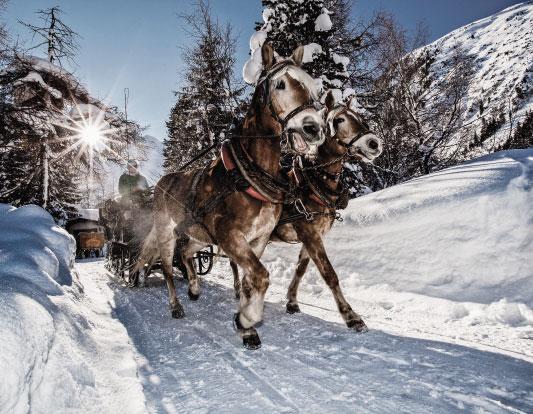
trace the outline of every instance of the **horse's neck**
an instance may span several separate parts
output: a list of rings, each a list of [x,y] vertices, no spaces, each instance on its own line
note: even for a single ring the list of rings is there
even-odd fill
[[[280,143],[280,136],[274,136],[274,131],[261,127],[255,120],[253,121],[245,122],[242,132],[244,145],[250,155],[258,166],[272,175],[277,175],[280,169],[281,144]],[[248,136],[257,138],[246,138]]]
[[[319,147],[317,158],[315,162],[318,165],[329,164],[321,168],[332,175],[338,175],[342,170],[342,160],[340,154],[336,154],[329,150],[328,150],[327,143]],[[338,178],[335,180],[327,179],[323,181],[328,185],[329,188],[334,189],[338,187],[340,179]]]

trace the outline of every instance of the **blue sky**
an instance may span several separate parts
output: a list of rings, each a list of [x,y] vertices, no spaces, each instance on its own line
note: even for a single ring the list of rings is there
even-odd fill
[[[36,10],[58,5],[66,12],[62,19],[82,36],[75,72],[89,88],[94,96],[107,99],[115,105],[122,105],[124,88],[130,88],[129,118],[150,126],[147,132],[163,140],[166,134],[165,123],[174,100],[173,91],[179,88],[179,72],[181,67],[180,48],[188,44],[187,33],[182,29],[178,14],[191,11],[193,7],[193,0],[11,0],[3,16],[13,36],[23,42],[31,41],[28,33],[17,21],[36,23]],[[354,19],[367,19],[379,9],[390,11],[409,30],[422,21],[429,27],[431,41],[454,29],[472,21],[490,15],[520,1],[496,0],[355,0]],[[261,20],[261,0],[211,0],[213,11],[220,21],[231,22],[238,37],[238,71],[240,71],[248,53],[248,41],[256,21]]]

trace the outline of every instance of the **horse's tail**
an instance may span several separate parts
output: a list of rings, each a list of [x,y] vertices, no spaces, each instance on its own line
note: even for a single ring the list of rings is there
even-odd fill
[[[157,234],[155,224],[153,224],[151,229],[149,233],[145,239],[142,246],[141,252],[137,261],[133,269],[133,272],[136,272],[143,268],[145,264],[149,264],[154,262],[159,256],[159,250],[157,242]]]

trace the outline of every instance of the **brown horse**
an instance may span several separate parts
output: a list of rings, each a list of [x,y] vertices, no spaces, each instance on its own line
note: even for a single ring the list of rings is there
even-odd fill
[[[339,310],[348,327],[360,332],[366,331],[367,327],[361,317],[354,312],[344,297],[340,288],[338,277],[329,260],[325,250],[322,238],[332,228],[339,202],[346,196],[342,191],[340,176],[344,161],[349,159],[370,162],[382,153],[382,141],[372,133],[360,116],[351,110],[348,105],[335,105],[333,95],[329,92],[326,99],[328,134],[325,143],[319,147],[317,159],[308,165],[300,161],[295,163],[290,176],[303,190],[303,207],[294,206],[285,207],[281,218],[271,237],[271,241],[281,241],[291,243],[299,242],[303,244],[299,256],[298,264],[287,294],[287,313],[294,313],[300,311],[297,301],[297,290],[311,257],[323,278],[333,294]],[[241,289],[236,263],[230,263],[234,274],[234,285],[237,297]]]
[[[322,144],[325,138],[323,117],[316,108],[318,93],[313,79],[301,69],[304,47],[297,47],[290,59],[276,60],[274,50],[266,42],[261,49],[264,71],[256,86],[251,105],[244,122],[242,134],[223,144],[220,157],[207,168],[165,175],[157,184],[154,194],[154,225],[144,244],[134,271],[140,271],[156,257],[160,257],[169,293],[172,316],[178,318],[184,317],[184,311],[176,296],[172,271],[172,255],[179,236],[181,256],[186,268],[189,282],[189,296],[193,301],[199,298],[199,285],[192,259],[194,253],[211,244],[216,244],[244,270],[239,312],[235,316],[234,323],[243,340],[244,346],[252,349],[260,347],[260,340],[254,325],[262,320],[265,293],[269,284],[269,274],[259,259],[280,216],[287,189],[279,172],[282,147],[299,154],[316,153],[316,146]]]

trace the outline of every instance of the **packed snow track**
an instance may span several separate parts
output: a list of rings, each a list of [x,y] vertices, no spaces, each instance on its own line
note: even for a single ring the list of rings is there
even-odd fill
[[[135,350],[139,376],[146,399],[146,409],[150,412],[273,412],[356,412],[383,413],[388,412],[431,413],[471,412],[480,407],[486,412],[533,412],[533,365],[523,360],[492,352],[477,350],[459,345],[392,335],[376,329],[361,335],[348,330],[344,326],[304,314],[288,315],[282,303],[266,303],[265,323],[260,329],[264,347],[254,352],[244,350],[231,324],[231,317],[237,306],[232,291],[215,281],[220,277],[228,278],[219,265],[211,277],[204,280],[201,299],[195,303],[184,299],[186,318],[179,320],[172,319],[167,308],[166,288],[162,278],[151,278],[145,289],[126,289],[106,272],[100,260],[77,263],[81,279],[92,279],[99,290],[113,290],[113,316],[125,326]],[[179,278],[177,290],[181,298],[186,298],[186,282]]]

